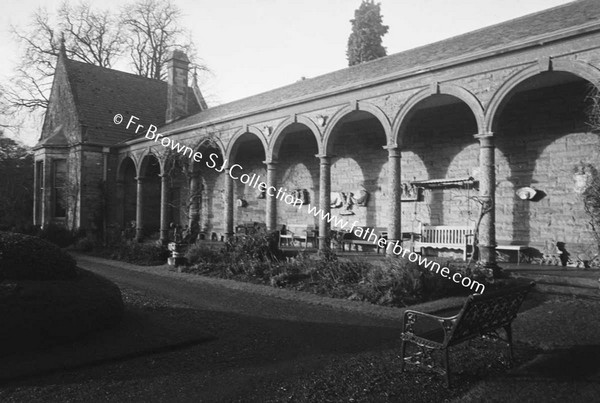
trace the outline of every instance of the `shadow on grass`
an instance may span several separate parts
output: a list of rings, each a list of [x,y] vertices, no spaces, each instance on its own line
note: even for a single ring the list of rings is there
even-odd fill
[[[84,389],[90,385],[90,393],[101,385],[116,396],[126,391],[125,385],[144,385],[139,393],[146,398],[176,385],[193,396],[202,396],[214,400],[256,396],[257,401],[286,400],[283,391],[292,390],[299,401],[309,401],[331,395],[335,400],[362,399],[394,399],[410,393],[413,401],[438,401],[458,396],[479,380],[502,373],[507,369],[502,358],[505,351],[504,345],[482,341],[474,341],[457,347],[452,353],[453,389],[447,390],[441,377],[424,371],[410,369],[402,375],[399,371],[399,330],[390,327],[366,326],[251,317],[238,314],[180,307],[149,307],[128,305],[122,326],[71,344],[54,348],[44,353],[15,357],[3,363],[3,387],[13,387],[21,391],[29,387],[37,393],[43,394],[46,387],[54,393],[62,388],[67,394],[75,384]],[[517,363],[531,358],[533,349],[516,349]]]

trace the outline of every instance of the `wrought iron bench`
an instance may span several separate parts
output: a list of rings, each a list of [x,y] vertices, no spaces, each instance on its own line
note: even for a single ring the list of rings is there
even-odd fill
[[[381,248],[378,241],[382,238],[387,240],[387,229],[378,227],[359,226],[354,228],[352,232],[347,232],[343,234],[341,241],[342,250],[345,250],[345,245],[348,245],[348,249],[350,252],[353,246],[368,246],[376,248],[378,254]],[[375,233],[376,239],[371,235]],[[361,235],[360,236],[356,234],[357,232]],[[357,231],[359,229],[362,231]],[[383,248],[384,252],[385,248]]]
[[[463,252],[463,258],[466,262],[468,253],[473,251],[472,241],[474,232],[474,228],[466,226],[437,226],[423,225],[421,231],[420,237],[414,242],[413,246],[415,250],[419,250],[422,255],[427,248],[436,249],[442,249],[459,250]]]
[[[401,337],[402,341],[401,350],[401,372],[404,371],[405,363],[415,364],[426,368],[445,376],[446,386],[450,388],[449,351],[450,347],[471,339],[482,336],[488,336],[505,341],[508,345],[509,358],[512,362],[512,332],[511,323],[516,317],[522,303],[535,283],[530,283],[519,286],[483,294],[474,294],[468,297],[459,313],[451,317],[442,317],[407,309],[404,314]],[[439,351],[443,353],[443,368],[436,367],[433,351]],[[416,344],[419,351],[411,356],[406,356],[407,343]],[[500,328],[504,329],[507,338],[502,338],[497,332]]]

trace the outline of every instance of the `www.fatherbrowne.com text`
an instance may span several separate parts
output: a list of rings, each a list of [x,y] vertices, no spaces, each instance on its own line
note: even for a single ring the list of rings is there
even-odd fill
[[[422,267],[454,282],[482,294],[485,290],[485,285],[478,282],[457,272],[452,273],[448,267],[441,267],[439,263],[430,260],[412,251],[403,248],[398,241],[390,242],[374,233],[372,228],[365,230],[355,221],[351,224],[347,221],[335,215],[323,211],[319,208],[310,204],[304,204],[303,200],[287,192],[287,188],[269,186],[264,182],[260,181],[260,175],[244,173],[243,167],[238,164],[229,165],[226,158],[222,164],[218,164],[219,154],[211,153],[205,159],[202,153],[178,142],[157,132],[158,128],[154,125],[150,124],[144,133],[144,125],[138,124],[139,118],[132,115],[127,122],[126,129],[134,129],[136,134],[144,134],[146,139],[159,143],[164,147],[177,152],[199,164],[204,160],[207,167],[220,173],[224,171],[233,179],[239,181],[245,185],[266,193],[269,197],[273,197],[295,207],[300,211],[306,206],[307,213],[312,215],[322,221],[326,221],[338,229],[353,232],[357,237],[371,242],[384,250],[390,250],[395,254],[406,258],[411,262],[417,262]],[[124,121],[122,114],[116,114],[113,119],[114,123],[118,125]]]

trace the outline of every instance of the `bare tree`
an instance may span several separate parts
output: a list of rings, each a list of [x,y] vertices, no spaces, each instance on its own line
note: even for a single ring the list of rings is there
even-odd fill
[[[23,49],[21,60],[16,69],[16,73],[12,80],[12,85],[5,88],[4,97],[11,106],[16,109],[26,108],[30,109],[47,108],[49,92],[52,82],[52,78],[55,61],[59,50],[56,28],[52,26],[47,10],[40,7],[32,16],[29,25],[23,29],[13,26],[11,31]]]
[[[124,42],[117,19],[108,11],[99,11],[91,9],[90,4],[82,3],[74,7],[65,1],[58,10],[57,19],[53,21],[46,8],[40,8],[32,14],[30,23],[24,28],[12,26],[11,31],[23,50],[21,61],[18,65],[10,86],[6,85],[3,92],[6,102],[14,109],[45,109],[49,101],[49,94],[57,56],[59,55],[61,31],[64,35],[66,52],[69,58],[109,68],[114,60],[123,52]]]
[[[175,47],[184,49],[192,61],[195,57],[195,47],[190,38],[189,32],[180,25],[182,14],[181,10],[169,0],[140,0],[135,3],[126,7],[122,13],[121,20],[123,26],[127,33],[127,41],[134,70],[137,74],[151,78],[164,79],[166,74],[165,67],[167,53]],[[203,66],[197,66],[203,70]]]
[[[61,29],[67,39],[66,45],[70,58],[81,60],[87,63],[110,68],[115,60],[123,53],[125,44],[121,27],[117,18],[113,13],[107,10],[92,10],[88,3],[81,3],[73,8],[68,2],[64,2],[59,9],[58,13]]]

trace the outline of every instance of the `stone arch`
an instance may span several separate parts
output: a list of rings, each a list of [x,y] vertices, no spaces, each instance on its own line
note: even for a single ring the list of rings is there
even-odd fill
[[[139,168],[136,160],[132,155],[128,153],[120,158],[117,165],[117,179],[118,181],[123,179],[124,173],[124,167],[128,160],[129,161],[133,164],[133,165],[135,172],[135,176],[137,176],[139,172]]]
[[[321,150],[321,131],[317,125],[308,117],[300,115],[294,115],[285,120],[278,125],[273,134],[270,142],[270,146],[266,154],[266,158],[268,161],[277,160],[281,145],[285,136],[283,134],[286,128],[296,123],[306,126],[314,136],[318,146]]]
[[[222,155],[225,155],[225,147],[222,142],[221,139],[212,137],[213,136],[204,136],[206,137],[202,138],[195,149],[196,151],[200,149],[202,147],[207,145],[216,147]]]
[[[144,175],[148,165],[149,157],[153,157],[158,161],[161,175],[164,171],[164,163],[162,158],[155,152],[150,149],[146,149],[139,157],[138,170],[138,175]]]
[[[290,190],[301,189],[307,191],[308,203],[317,204],[319,200],[319,160],[314,156],[319,153],[321,140],[319,128],[307,117],[302,117],[294,115],[282,122],[278,126],[271,143],[270,155],[266,156],[267,162],[277,162],[275,169],[271,171],[272,175],[270,185]],[[268,217],[274,221],[270,225],[285,225],[298,224],[315,225],[316,218],[306,214],[306,211],[300,209],[296,206],[274,202],[275,217]]]
[[[331,140],[332,134],[336,128],[337,124],[350,113],[358,111],[368,112],[376,118],[382,126],[388,142],[392,132],[392,129],[390,121],[386,114],[378,107],[370,102],[362,101],[357,101],[356,104],[351,104],[344,107],[335,113],[330,121],[327,125],[323,136],[323,140],[320,146],[320,155],[326,155],[331,154],[331,148],[333,144]]]
[[[249,125],[240,129],[233,135],[228,144],[226,151],[224,155],[226,159],[231,162],[237,147],[237,142],[245,133],[250,133],[256,136],[262,144],[265,156],[266,156],[269,148],[268,143],[263,133],[258,128]]]
[[[136,220],[136,180],[139,170],[136,160],[133,155],[128,153],[120,158],[117,167],[117,184],[115,194],[118,206],[116,210],[117,217],[117,221],[122,228],[126,228],[131,226],[131,222]]]
[[[217,138],[210,136],[205,136],[199,140],[193,148],[194,152],[201,152],[201,149],[204,148],[210,149],[211,148],[216,149],[220,155],[220,158],[224,158],[225,152],[225,148],[221,140]],[[188,161],[191,172],[197,172],[201,163],[203,166],[207,161],[209,157],[203,153],[202,158],[199,162],[195,162],[192,158]]]
[[[490,101],[486,109],[484,124],[484,132],[489,133],[493,132],[493,126],[496,118],[500,113],[504,103],[508,100],[515,89],[526,80],[543,72],[564,72],[573,74],[592,83],[593,85],[598,86],[600,82],[600,70],[593,66],[585,62],[568,60],[550,60],[547,66],[543,66],[539,63],[527,67],[513,75],[502,84],[497,90]]]
[[[143,200],[142,207],[142,226],[138,221],[138,230],[143,227],[144,231],[144,236],[160,231],[160,218],[161,212],[160,197],[156,197],[161,194],[161,181],[160,177],[163,173],[163,167],[160,156],[149,148],[141,156],[140,163],[138,172],[138,176],[143,180],[143,184],[141,196]],[[141,235],[138,231],[138,237]]]
[[[486,112],[486,130],[494,133],[496,150],[511,157],[505,161],[506,172],[495,180],[504,180],[504,190],[498,186],[496,190],[497,220],[499,226],[498,239],[506,238],[542,249],[545,242],[555,241],[566,242],[568,249],[578,243],[586,221],[577,205],[576,200],[568,189],[572,181],[571,162],[595,157],[593,151],[597,143],[597,135],[592,133],[587,123],[586,113],[588,106],[590,85],[599,85],[600,70],[584,62],[564,60],[551,61],[547,59],[522,69],[507,79],[492,97]],[[521,200],[515,194],[515,190],[524,186],[531,187],[542,192],[539,201]],[[504,165],[497,162],[496,167]]]
[[[449,83],[441,83],[443,84],[434,85],[421,91],[409,98],[400,110],[393,123],[392,132],[394,137],[390,137],[389,146],[401,146],[404,135],[403,129],[405,123],[409,120],[414,107],[422,101],[432,96],[439,95],[447,95],[455,97],[467,105],[472,112],[476,122],[478,130],[481,133],[484,127],[484,110],[482,105],[477,97],[465,88]]]

